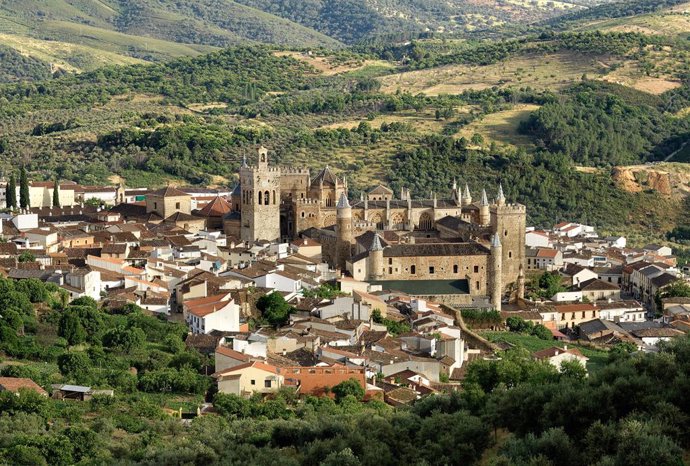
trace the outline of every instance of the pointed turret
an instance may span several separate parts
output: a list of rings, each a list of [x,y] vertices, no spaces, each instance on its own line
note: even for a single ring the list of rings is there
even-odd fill
[[[337,204],[336,208],[339,209],[346,209],[351,208],[349,201],[346,196],[345,193],[341,193],[341,195]]]
[[[469,188],[468,184],[466,182],[464,189],[463,195],[462,198],[463,206],[466,206],[472,203],[472,197]]]
[[[369,269],[368,271],[369,279],[374,280],[381,280],[384,275],[384,260],[383,253],[384,249],[382,245],[380,235],[376,233],[372,242],[369,252],[368,265]]]
[[[502,206],[506,205],[506,199],[503,192],[502,184],[499,184],[498,193],[496,201],[497,205]]]
[[[370,249],[371,252],[379,251],[383,251],[383,246],[382,246],[380,237],[378,233],[376,233],[372,242]]]
[[[481,199],[479,211],[479,224],[483,226],[489,225],[491,220],[490,215],[490,211],[489,204],[486,192],[483,188]]]
[[[501,243],[498,234],[494,234],[491,239],[491,245],[492,249],[502,248]]]

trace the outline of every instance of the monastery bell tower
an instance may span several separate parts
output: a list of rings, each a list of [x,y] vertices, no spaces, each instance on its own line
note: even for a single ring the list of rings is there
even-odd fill
[[[258,151],[256,166],[250,166],[244,161],[240,171],[241,199],[241,239],[252,243],[260,240],[275,241],[280,239],[280,168],[269,166],[268,150],[262,146]]]

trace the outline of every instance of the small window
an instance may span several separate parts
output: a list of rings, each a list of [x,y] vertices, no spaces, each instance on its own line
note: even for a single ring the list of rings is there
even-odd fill
[[[434,274],[435,272],[435,268],[432,266],[429,267],[429,272],[430,274]]]
[[[480,282],[478,281],[476,281],[476,290],[479,290],[480,288]]]
[[[391,258],[389,258],[388,262],[390,266],[393,262],[393,259]]]
[[[479,273],[479,266],[474,266],[474,273]]]
[[[512,258],[512,251],[509,251],[508,256],[510,258]]]
[[[265,380],[264,384],[265,386],[265,388],[271,388],[271,380]]]
[[[453,273],[456,273],[457,274],[459,270],[459,268],[457,264],[453,266]]]
[[[389,267],[389,272],[388,270],[389,275],[392,275],[393,271],[392,267]]]
[[[508,230],[504,230],[504,236],[506,236],[507,238],[508,234]]]
[[[414,275],[415,273],[416,275],[416,266],[414,265],[412,265],[410,269],[410,273]]]
[[[250,383],[252,384],[250,385],[256,385],[256,382],[253,378]]]
[[[154,210],[157,210],[157,202],[154,202]]]
[[[177,201],[176,206],[175,208],[179,210],[180,208],[181,210],[181,204],[182,203],[178,202]]]

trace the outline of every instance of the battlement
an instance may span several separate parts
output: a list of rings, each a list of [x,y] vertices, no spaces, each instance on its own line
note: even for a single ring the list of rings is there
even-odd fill
[[[526,206],[521,204],[514,203],[512,204],[507,204],[503,206],[499,206],[499,208],[502,212],[507,213],[511,212],[514,213],[526,213]]]
[[[305,175],[309,176],[311,171],[307,168],[300,168],[284,167],[280,167],[281,173],[285,175]]]
[[[317,199],[307,198],[302,198],[298,199],[293,200],[299,205],[320,205],[321,201]]]

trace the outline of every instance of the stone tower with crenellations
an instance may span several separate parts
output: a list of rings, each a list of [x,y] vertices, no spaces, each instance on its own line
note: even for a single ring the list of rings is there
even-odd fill
[[[502,246],[502,284],[504,289],[514,289],[519,286],[518,279],[522,265],[524,268],[525,252],[526,208],[523,204],[513,204],[507,203],[501,186],[499,186],[497,197],[495,202],[491,209],[491,228],[498,237]]]
[[[265,147],[261,147],[258,152],[256,166],[250,166],[244,161],[240,170],[241,202],[241,219],[240,234],[243,241],[255,242],[260,240],[275,241],[280,239],[280,218],[281,174],[280,169],[269,165],[268,151]]]

